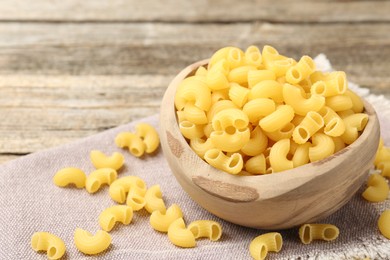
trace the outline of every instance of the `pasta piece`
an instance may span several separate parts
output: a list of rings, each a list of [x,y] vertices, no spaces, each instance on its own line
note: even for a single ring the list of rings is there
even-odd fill
[[[66,247],[62,239],[57,236],[47,232],[35,232],[32,237],[31,240],[31,246],[33,250],[37,252],[40,251],[46,251],[47,253],[47,257],[50,259],[59,259],[65,254],[66,248]]]
[[[92,163],[96,169],[107,168],[111,168],[115,170],[119,169],[123,166],[124,162],[124,157],[121,153],[115,152],[109,157],[106,156],[103,152],[96,150],[92,150],[90,153],[90,158]]]
[[[294,142],[298,144],[302,144],[308,141],[310,137],[312,137],[316,132],[322,128],[324,124],[324,120],[323,119],[319,113],[313,111],[309,111],[304,118],[297,127],[293,130],[293,134],[292,134]]]
[[[241,108],[247,101],[249,93],[249,91],[247,88],[243,87],[238,84],[234,83],[230,83],[229,96],[230,99],[236,106]]]
[[[309,155],[309,149],[311,144],[309,143],[306,143],[298,145],[293,155],[292,161],[293,163],[293,167],[295,168],[301,166],[310,162]]]
[[[242,50],[238,48],[233,48],[228,51],[226,59],[230,69],[233,69],[243,65],[245,63],[244,54]]]
[[[193,103],[197,107],[205,111],[208,111],[211,105],[211,92],[208,86],[204,80],[200,80],[198,76],[192,76],[183,80],[178,87],[175,97],[174,103],[177,110],[183,110],[184,106],[188,103]]]
[[[294,111],[292,107],[288,105],[280,105],[274,112],[265,117],[259,121],[259,124],[262,129],[267,132],[273,132],[278,130],[282,128],[288,124],[293,119],[294,115]]]
[[[385,177],[390,178],[390,161],[382,161],[378,163],[377,166],[378,169],[381,170],[381,176]]]
[[[186,228],[183,218],[178,218],[169,226],[168,231],[168,237],[171,242],[175,245],[180,247],[187,248],[195,247],[196,243],[194,235],[190,230]]]
[[[195,138],[190,140],[190,146],[195,153],[200,157],[203,159],[206,152],[211,149],[215,147],[214,146],[212,143],[211,139],[207,138],[209,139],[205,140],[200,138]]]
[[[289,152],[290,148],[290,140],[288,139],[282,139],[274,144],[271,149],[270,152],[269,158],[272,169],[276,172],[284,171],[285,170],[292,169],[293,167],[293,163],[292,161],[287,159],[287,156]]]
[[[334,137],[332,138],[335,145],[335,149],[334,153],[336,153],[341,150],[345,148],[346,146],[344,142],[341,138],[342,137]]]
[[[327,97],[325,100],[325,104],[332,109],[337,112],[346,110],[351,109],[352,109],[353,105],[352,101],[350,97],[346,95],[335,95],[337,96]]]
[[[110,185],[109,192],[110,197],[115,201],[119,203],[125,203],[128,192],[132,189],[137,190],[138,194],[145,195],[147,188],[145,182],[140,178],[136,176],[126,176],[116,180]]]
[[[387,209],[381,214],[378,220],[378,227],[382,235],[388,239],[390,239],[390,210],[388,209]]]
[[[214,147],[226,152],[233,152],[238,151],[241,149],[249,142],[250,138],[250,132],[248,128],[244,129],[237,129],[233,127],[229,127],[224,131],[213,131],[210,135],[210,139]]]
[[[130,189],[127,196],[126,202],[127,206],[131,207],[133,211],[138,211],[142,209],[146,204],[146,202],[143,191],[141,191],[137,189]]]
[[[145,149],[146,153],[153,153],[158,147],[160,142],[158,134],[154,127],[146,123],[140,123],[135,126],[136,132],[137,135],[142,139],[145,146]]]
[[[202,124],[206,124],[208,121],[205,111],[201,110],[203,109],[198,108],[192,104],[191,103],[187,103],[185,106],[183,111],[185,116],[186,120],[191,122],[192,123],[197,125]]]
[[[299,115],[304,116],[310,111],[315,112],[319,111],[324,105],[325,103],[325,98],[319,95],[311,95],[311,97],[307,99],[306,98],[302,96],[301,90],[297,87],[289,84],[284,84],[283,87],[283,98],[285,103],[289,105],[293,108],[295,113]]]
[[[268,63],[267,68],[270,70],[274,71],[277,78],[285,75],[288,70],[293,66],[297,63],[296,62],[294,59],[290,58],[284,58],[286,59],[275,60],[271,62]]]
[[[248,83],[248,72],[252,70],[256,70],[256,67],[248,65],[244,66],[237,67],[231,70],[230,71],[227,78],[229,82],[234,82],[239,84],[244,85]]]
[[[283,89],[282,85],[278,82],[274,80],[265,80],[260,82],[251,88],[248,96],[248,100],[251,100],[259,98],[270,98],[277,103],[280,103],[284,101],[283,96]]]
[[[345,131],[341,136],[341,137],[346,144],[350,144],[352,143],[358,138],[359,134],[358,132],[363,130],[366,125],[368,121],[368,115],[364,113],[358,113],[344,118],[345,130]]]
[[[351,115],[355,114],[352,109],[347,109],[349,110],[337,111],[337,114],[343,119]]]
[[[166,209],[165,204],[162,198],[162,194],[159,185],[155,185],[151,187],[146,191],[145,198],[146,203],[145,205],[145,209],[150,213],[157,210],[164,214],[166,213]]]
[[[207,74],[207,69],[205,67],[201,66],[196,70],[195,75],[198,76],[206,76]]]
[[[64,168],[57,172],[53,178],[53,180],[54,184],[60,187],[65,187],[71,184],[73,184],[78,188],[84,188],[85,186],[86,176],[84,172],[80,169],[76,168],[70,168]]]
[[[330,136],[337,137],[337,136],[341,136],[345,131],[345,124],[344,122],[338,114],[330,108],[326,106],[325,106],[317,112],[323,117],[325,126],[324,133]]]
[[[317,133],[312,136],[312,144],[314,145],[309,148],[309,154],[310,162],[314,162],[325,158],[330,156],[330,155],[334,154],[335,146],[332,137],[330,137],[322,133]]]
[[[203,137],[204,136],[203,125],[196,125],[193,123],[189,121],[186,120],[179,123],[179,128],[183,136],[188,139],[199,138]]]
[[[266,80],[271,80],[275,81],[276,80],[276,76],[274,71],[270,70],[250,70],[247,75],[248,79],[247,80],[249,89],[250,88],[252,88],[259,83]]]
[[[276,232],[269,232],[271,233],[266,233],[259,236],[258,236],[251,241],[249,248],[250,253],[253,258],[257,260],[261,260],[265,259],[269,251],[274,252],[279,252],[282,248],[283,242],[281,234]]]
[[[249,159],[245,162],[245,170],[250,173],[253,174],[265,174],[266,172],[267,165],[266,164],[266,160],[264,154],[260,154],[255,156],[254,156]]]
[[[262,65],[262,58],[261,53],[257,47],[253,45],[250,45],[246,50],[244,56],[245,64],[248,65],[254,66],[258,68]]]
[[[255,126],[257,127],[251,131],[249,140],[241,149],[241,150],[245,155],[254,156],[258,155],[264,152],[268,145],[268,139],[259,126]]]
[[[225,89],[218,90],[214,90],[211,95],[211,99],[213,105],[214,104],[219,101],[224,100],[228,100],[229,98],[229,88],[225,88]]]
[[[99,216],[99,224],[100,226],[103,230],[108,232],[112,230],[117,222],[121,222],[122,224],[127,225],[132,221],[133,215],[133,211],[131,207],[123,205],[116,205],[105,209]]]
[[[110,246],[111,242],[111,236],[105,231],[100,230],[94,235],[93,235],[87,231],[79,228],[78,227],[75,231],[74,236],[74,242],[78,250],[83,253],[88,255],[92,255],[100,253],[107,249]]]
[[[230,109],[238,109],[238,107],[230,100],[222,100],[213,104],[207,114],[208,121],[211,122],[215,115],[221,111],[223,110]]]
[[[115,142],[118,147],[123,148],[128,147],[130,153],[135,156],[139,157],[143,155],[145,151],[145,144],[144,144],[142,139],[137,135],[133,133],[127,132],[122,132],[117,135],[115,139]]]
[[[378,174],[373,174],[369,176],[367,183],[367,188],[363,193],[362,195],[365,200],[372,202],[380,202],[386,200],[388,196],[389,192],[389,187],[387,183],[385,178]]]
[[[246,103],[243,107],[243,111],[248,117],[249,121],[253,124],[257,124],[261,118],[262,118],[269,115],[275,111],[276,109],[275,103],[273,100],[266,98],[258,98],[250,101]]]
[[[221,111],[214,115],[212,122],[213,129],[216,131],[223,131],[230,132],[230,128],[234,128],[239,130],[242,129],[246,129],[248,125],[249,121],[248,117],[242,110],[238,109],[232,109],[226,109]]]
[[[266,66],[271,62],[275,60],[281,59],[282,57],[276,49],[271,46],[267,45],[266,44],[263,48],[262,52],[263,62]]]
[[[94,171],[87,177],[85,185],[86,189],[89,193],[94,193],[98,191],[104,183],[105,184],[109,185],[114,181],[115,181],[117,177],[117,173],[114,169],[108,168],[101,168],[99,169]]]
[[[209,123],[203,126],[203,133],[205,138],[209,138],[211,134],[213,131],[212,125],[209,121]]]
[[[314,240],[318,239],[320,240],[331,241],[335,240],[338,236],[339,234],[339,230],[336,226],[329,224],[305,224],[300,227],[299,232],[299,236],[302,243],[307,244],[311,243]]]
[[[160,232],[168,232],[168,229],[171,224],[176,220],[180,218],[183,218],[183,214],[180,208],[177,204],[173,204],[172,206],[167,209],[165,214],[161,213],[161,211],[157,210],[153,211],[151,214],[150,219],[150,223],[153,228],[154,229]]]
[[[204,157],[205,160],[212,166],[218,169],[222,170],[231,174],[237,174],[242,170],[243,166],[243,162],[242,155],[238,153],[234,153],[229,157],[224,154],[221,150],[217,149],[212,149],[208,151],[207,151]]]
[[[176,111],[177,120],[179,123],[186,120],[185,114],[184,111]],[[118,146],[120,147],[119,144]],[[122,146],[121,148],[123,148]]]
[[[226,59],[230,50],[234,49],[237,47],[233,47],[229,46],[230,47],[225,47],[218,50],[213,54],[209,61],[208,65],[208,69],[211,69],[215,64],[221,60]]]
[[[364,104],[362,100],[357,94],[352,91],[348,89],[347,89],[345,93],[345,95],[349,97],[351,99],[353,106],[352,105],[352,110],[356,113],[362,113],[364,109]]]
[[[288,83],[292,84],[296,84],[308,77],[314,72],[315,68],[315,64],[313,60],[308,56],[302,56],[302,57],[297,64],[289,69],[286,73],[286,79]]]
[[[378,148],[374,162],[374,166],[375,164],[376,166],[381,162],[385,161],[389,161],[390,159],[390,148],[386,147],[381,147],[383,148]]]
[[[291,137],[295,128],[294,124],[290,122],[291,123],[287,123],[284,127],[273,132],[267,132],[265,133],[268,138],[276,142],[282,139],[287,139],[291,138]]]
[[[208,88],[214,91],[215,90],[220,90],[224,89],[229,88],[229,82],[226,75],[224,75],[224,73],[220,71],[213,70],[209,70],[207,75],[206,77],[206,81]]]
[[[204,238],[208,238],[212,241],[216,241],[219,240],[222,235],[222,228],[220,224],[215,221],[207,220],[198,220],[193,222],[188,225],[187,229],[191,231],[196,239],[206,237]]]

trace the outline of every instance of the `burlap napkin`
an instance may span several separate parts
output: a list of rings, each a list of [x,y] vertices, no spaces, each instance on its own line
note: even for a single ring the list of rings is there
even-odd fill
[[[69,144],[35,153],[7,163],[0,166],[0,259],[46,259],[45,253],[35,253],[30,246],[30,238],[35,231],[47,231],[56,234],[65,241],[67,248],[66,259],[250,259],[248,247],[251,240],[266,231],[241,227],[224,221],[215,217],[196,204],[181,188],[172,174],[163,156],[161,149],[153,156],[146,156],[141,159],[133,157],[127,152],[116,147],[113,141],[116,134],[122,131],[133,131],[136,121]],[[117,151],[124,152],[127,166],[119,172],[119,176],[134,175],[142,177],[148,185],[160,184],[166,204],[178,203],[182,207],[187,223],[200,219],[213,219],[219,221],[223,228],[223,237],[218,243],[207,240],[199,240],[195,249],[181,249],[171,244],[166,235],[153,230],[149,224],[149,215],[144,211],[136,212],[130,226],[117,225],[112,232],[112,244],[106,252],[93,257],[85,256],[77,250],[73,242],[74,230],[79,227],[94,233],[99,229],[97,218],[103,209],[115,204],[109,197],[107,186],[92,196],[83,189],[59,188],[53,184],[52,179],[56,171],[64,167],[79,167],[88,173],[93,170],[88,153],[93,149],[98,149],[108,154]],[[284,241],[283,250],[279,254],[269,253],[268,259],[355,259],[367,257],[374,259],[390,259],[390,241],[381,236],[377,228],[377,220],[380,212],[390,207],[390,201],[373,204],[362,200],[360,190],[348,204],[331,216],[320,222],[336,224],[340,230],[340,237],[334,242],[314,242],[309,245],[304,245],[299,241],[297,228],[281,231]],[[351,84],[352,88],[374,105],[379,113],[383,136],[386,143],[390,145],[390,105],[390,101],[381,96],[369,95],[368,91]],[[319,68],[326,70],[332,69],[323,54],[316,59]],[[158,127],[158,115],[140,120]]]

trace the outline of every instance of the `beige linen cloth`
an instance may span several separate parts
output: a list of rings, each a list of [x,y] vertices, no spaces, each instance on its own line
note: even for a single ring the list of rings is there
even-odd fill
[[[113,144],[116,134],[122,131],[133,131],[136,121],[69,144],[35,153],[16,160],[0,165],[0,260],[19,259],[46,259],[46,253],[36,253],[31,249],[30,240],[33,233],[37,231],[45,231],[50,232],[62,238],[67,246],[66,254],[62,259],[110,259],[114,260],[131,259],[251,259],[248,249],[250,243],[253,238],[266,232],[235,225],[219,219],[197,205],[180,187],[171,172],[160,148],[155,155],[136,159],[126,151],[118,148]],[[144,179],[148,185],[160,184],[166,205],[177,203],[181,206],[187,223],[200,219],[212,219],[220,222],[223,228],[223,235],[221,241],[198,240],[196,248],[184,249],[176,247],[170,243],[166,235],[153,230],[149,224],[149,215],[143,210],[135,213],[132,223],[127,226],[119,224],[110,233],[112,237],[112,244],[107,251],[92,257],[84,255],[77,250],[73,241],[73,235],[76,228],[82,228],[94,233],[99,230],[98,217],[102,210],[115,204],[109,197],[107,186],[91,196],[85,189],[67,188],[59,188],[53,184],[52,179],[56,171],[64,167],[78,167],[88,173],[93,170],[88,153],[93,149],[98,149],[108,154],[118,151],[125,155],[126,165],[119,173],[119,177],[130,175],[135,175]],[[303,246],[298,237],[298,228],[280,231],[284,241],[281,253],[268,253],[268,259],[360,259],[367,257],[374,259],[390,259],[390,241],[381,236],[377,228],[377,219],[382,211],[390,208],[390,200],[375,204],[364,201],[361,196],[363,186],[353,199],[337,212],[320,222],[334,224],[340,228],[340,236],[336,241],[330,242],[317,241]],[[352,88],[374,105],[380,118],[382,133],[386,144],[390,146],[390,101],[381,96],[370,95],[368,91],[350,83]],[[330,65],[325,56],[320,54],[316,59],[319,69],[330,70]],[[139,120],[158,127],[158,115]]]

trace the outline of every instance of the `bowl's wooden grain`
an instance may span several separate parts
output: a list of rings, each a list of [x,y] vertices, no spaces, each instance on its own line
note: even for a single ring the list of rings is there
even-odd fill
[[[160,116],[160,134],[163,151],[173,173],[184,190],[201,206],[213,214],[230,222],[249,227],[265,229],[282,229],[316,221],[333,213],[350,200],[364,182],[374,159],[380,138],[379,123],[375,111],[369,104],[365,102],[365,112],[370,116],[364,131],[356,141],[344,149],[325,159],[290,170],[268,175],[252,176],[236,176],[221,171],[209,165],[194,153],[180,132],[176,118],[174,103],[174,98],[178,84],[186,77],[190,75],[200,66],[208,64],[206,59],[189,66],[180,72],[171,83],[166,91],[162,102]]]

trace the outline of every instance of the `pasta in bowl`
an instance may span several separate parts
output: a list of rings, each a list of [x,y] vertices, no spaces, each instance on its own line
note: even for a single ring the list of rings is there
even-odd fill
[[[230,85],[231,93],[230,99],[220,105],[223,109],[210,107],[213,101],[203,97],[207,91],[206,86],[218,95],[224,95],[222,84],[227,84],[214,75],[208,77],[206,73],[203,81],[194,82],[194,88],[187,90],[193,101],[186,103],[176,97],[182,82],[194,80],[190,77],[213,64],[213,59],[194,63],[180,72],[167,88],[161,105],[160,122],[160,135],[162,149],[173,173],[184,190],[201,206],[213,214],[232,223],[250,227],[265,229],[284,229],[315,221],[331,214],[349,201],[363,183],[373,160],[379,143],[379,124],[374,110],[369,103],[364,103],[364,119],[360,119],[365,128],[361,128],[360,135],[348,139],[352,134],[345,138],[349,142],[345,148],[333,143],[333,152],[329,154],[328,134],[316,133],[320,128],[333,134],[339,132],[337,119],[331,124],[325,125],[325,117],[328,113],[317,108],[323,101],[323,107],[332,107],[332,111],[343,105],[343,101],[318,98],[315,93],[299,103],[306,102],[304,106],[294,108],[295,104],[289,105],[279,97],[280,91],[287,91],[293,103],[300,94],[291,86],[276,91],[278,84],[267,82],[261,87],[254,83],[256,77],[262,77],[267,81],[268,74],[265,69],[260,76],[243,66],[239,67],[240,71],[231,70],[228,77],[233,78],[239,83]],[[302,129],[295,133],[295,142],[303,144],[310,138],[313,144],[317,143],[309,163],[298,155],[295,163],[293,158],[288,158],[288,150],[292,150],[291,143],[288,139],[273,140],[277,130],[283,128],[283,132],[291,132],[290,138],[294,138],[293,131],[297,127],[290,122],[299,117],[291,115],[291,109],[299,112],[301,119],[296,125],[303,124]],[[274,145],[267,152],[256,127],[249,129],[245,127],[248,122],[252,122],[274,134],[267,137]],[[304,72],[293,72],[288,75],[290,81],[302,81]],[[265,153],[273,153],[266,163],[275,166],[266,168],[253,160],[266,161]],[[280,113],[282,117],[269,118],[264,114],[267,110]],[[240,106],[242,111],[259,111],[246,117],[235,108]],[[200,145],[195,141],[191,143],[195,136],[199,138],[204,135],[208,136],[207,141],[203,140]],[[326,92],[321,85],[317,83],[314,92]],[[247,75],[247,83],[240,82],[240,75]],[[191,116],[191,122],[200,122],[192,125],[182,118]],[[247,172],[261,169],[261,174],[252,175]],[[198,109],[206,110],[205,117],[199,116]],[[315,122],[309,127],[305,128],[305,120]],[[250,160],[243,161],[242,157],[253,154]],[[208,127],[209,117],[217,118]],[[256,139],[256,145],[247,144],[251,139]],[[256,149],[263,149],[263,153],[255,155]],[[266,100],[275,100],[274,107]],[[225,67],[217,62],[214,66],[222,66],[222,72]],[[234,134],[236,140],[228,139]],[[312,106],[315,112],[310,113]],[[198,125],[204,125],[200,130]],[[335,152],[336,146],[340,149]]]

